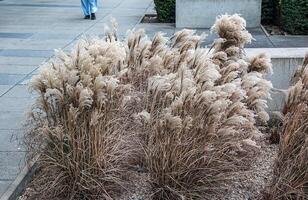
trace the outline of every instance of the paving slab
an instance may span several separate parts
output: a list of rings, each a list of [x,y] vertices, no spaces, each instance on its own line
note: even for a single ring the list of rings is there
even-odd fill
[[[11,89],[4,95],[1,97],[20,98],[30,98],[35,96],[35,94],[31,93],[29,90],[29,89],[28,85],[17,85],[15,86]]]
[[[47,58],[53,55],[53,51],[49,50],[41,50],[23,49],[2,49],[2,51],[0,51],[0,56],[11,57],[42,57]]]
[[[13,65],[32,65],[30,66],[36,65],[36,66],[42,63],[47,59],[43,57],[15,57],[9,56],[11,57],[5,56],[0,56],[0,65],[8,65],[6,64]]]
[[[117,9],[112,12],[111,11],[111,15],[115,16],[124,17],[138,16],[142,17],[144,16],[145,8],[129,8],[131,9],[124,8],[121,8]]]
[[[10,49],[19,48],[16,46],[21,46],[20,43],[24,42],[22,41],[27,41],[26,39],[14,38],[0,38],[1,41],[0,46],[0,51],[2,51],[4,49]]]
[[[0,32],[0,37],[1,39],[6,38],[22,39],[26,39],[31,37],[33,34],[34,33],[10,33]]]
[[[37,66],[25,65],[13,65],[8,64],[4,65],[0,65],[0,74],[28,74],[32,72],[33,70],[37,68]]]
[[[4,193],[7,189],[14,179],[8,179],[10,180],[4,179],[0,179],[0,195]]]
[[[71,41],[71,39],[67,39],[63,38],[64,39],[30,39],[22,41],[12,47],[8,46],[7,48],[17,48],[21,50],[29,50],[29,49],[37,51],[42,51],[41,56],[40,54],[36,54],[36,52],[30,52],[28,53],[33,53],[35,54],[31,57],[36,56],[38,56],[47,58],[54,54],[54,49],[60,48],[66,44]]]
[[[2,144],[0,147],[0,152],[21,152],[25,151],[25,149],[23,145],[23,134],[22,130],[0,130],[0,140]]]
[[[20,98],[12,97],[6,97],[6,95],[0,98],[0,112],[6,111],[23,112],[28,110],[32,107],[31,106],[35,101],[34,97],[18,97]]]
[[[0,97],[8,91],[12,86],[10,85],[0,85]]]
[[[34,32],[38,30],[39,29],[35,26],[31,25],[19,25],[17,26],[13,24],[15,23],[10,23],[0,22],[1,24],[1,32],[5,32],[9,31],[13,32],[17,32],[22,30],[24,32]],[[42,29],[46,29],[48,28],[42,27]]]
[[[46,40],[54,42],[58,40],[63,40],[67,42],[67,40],[70,40],[78,35],[80,33],[64,33],[46,32],[41,32],[37,33],[31,35],[33,36],[30,37],[32,41],[37,41],[41,43],[42,43],[42,40]]]
[[[6,45],[5,43],[6,43],[10,42],[6,40],[1,45],[0,43],[0,47],[1,49],[5,49],[7,50],[2,50],[1,57],[30,57],[45,58],[49,58],[52,54],[53,56],[54,49],[55,49],[64,44],[62,40],[53,40],[43,43],[36,40],[31,40],[15,41]],[[69,40],[65,40],[66,43]]]
[[[24,111],[20,112],[21,111],[3,111],[1,112],[0,113],[0,130],[7,129],[21,129],[24,123],[25,119],[25,115]],[[1,159],[1,154],[0,157]]]
[[[3,179],[10,180],[14,180],[14,179],[18,174],[24,165],[25,163],[25,152],[17,152],[13,151],[13,152],[8,151],[6,152],[0,152],[0,157],[2,158],[0,161],[0,178],[1,176],[3,181]]]
[[[25,74],[12,74],[0,73],[0,85],[14,85],[16,84],[26,76]]]

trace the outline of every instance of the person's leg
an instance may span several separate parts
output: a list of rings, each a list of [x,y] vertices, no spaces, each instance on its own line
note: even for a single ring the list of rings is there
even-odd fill
[[[85,19],[89,19],[90,18],[90,14],[91,14],[90,12],[90,8],[88,0],[81,0],[82,9],[85,16]]]
[[[93,20],[97,19],[96,18],[95,14],[98,8],[97,7],[97,0],[88,0],[89,2],[90,9],[91,15],[91,19]]]

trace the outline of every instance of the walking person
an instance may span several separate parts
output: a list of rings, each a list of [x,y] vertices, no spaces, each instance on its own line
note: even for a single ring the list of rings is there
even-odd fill
[[[96,18],[95,14],[98,8],[97,7],[97,0],[81,0],[82,9],[85,17],[84,18],[84,19],[88,19],[95,20]]]

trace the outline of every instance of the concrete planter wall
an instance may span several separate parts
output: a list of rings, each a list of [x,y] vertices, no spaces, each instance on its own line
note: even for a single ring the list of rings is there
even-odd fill
[[[224,14],[233,14],[237,13],[246,19],[247,23],[247,27],[256,27],[260,26],[261,18],[261,8],[262,0],[176,0],[176,27],[181,28],[210,28],[214,23],[217,16]]]

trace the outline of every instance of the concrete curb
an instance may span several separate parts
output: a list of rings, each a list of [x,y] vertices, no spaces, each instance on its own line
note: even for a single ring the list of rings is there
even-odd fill
[[[260,26],[262,30],[268,38],[269,36],[270,38],[270,35],[267,31],[265,27],[261,24],[260,25]]]
[[[288,59],[297,58],[304,58],[306,53],[308,53],[308,47],[304,47],[302,48],[246,48],[245,50],[248,56],[255,55],[261,53],[265,53],[273,59],[278,58]]]
[[[27,184],[31,181],[32,177],[35,172],[37,168],[36,162],[37,158],[35,158],[35,159],[27,164],[18,175],[15,180],[11,183],[9,187],[6,191],[1,197],[0,200],[16,200],[22,193],[25,189]]]

